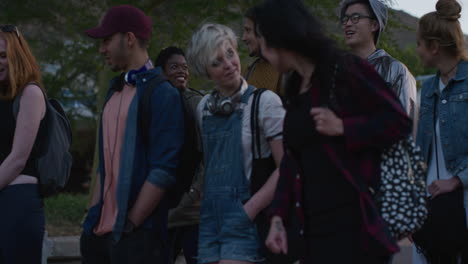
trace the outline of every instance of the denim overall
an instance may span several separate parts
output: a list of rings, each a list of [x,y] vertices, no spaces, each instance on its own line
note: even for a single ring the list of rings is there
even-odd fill
[[[244,171],[242,148],[242,125],[243,109],[237,109],[230,116],[216,115],[203,117],[202,126],[202,133],[205,164],[204,194],[200,216],[198,264],[213,262],[225,259],[255,262],[260,260],[258,253],[259,247],[259,241],[256,228],[254,224],[243,209],[243,204],[251,197],[249,183]],[[250,85],[242,96],[241,101],[246,105],[254,88]],[[208,111],[206,105],[204,111]]]

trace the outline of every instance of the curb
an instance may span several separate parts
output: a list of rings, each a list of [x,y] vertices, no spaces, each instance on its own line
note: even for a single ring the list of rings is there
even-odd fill
[[[47,260],[62,259],[67,259],[72,260],[81,259],[80,246],[80,237],[78,236],[48,237],[47,231],[44,237],[43,244],[43,248],[42,252],[43,252],[42,264],[47,264]]]
[[[43,248],[43,264],[47,264],[47,260],[77,260],[81,259],[80,248],[80,236],[48,237],[46,232],[44,239]],[[399,242],[401,250],[399,253],[394,256],[392,263],[395,264],[412,264],[412,256],[413,252],[411,243],[406,239]]]

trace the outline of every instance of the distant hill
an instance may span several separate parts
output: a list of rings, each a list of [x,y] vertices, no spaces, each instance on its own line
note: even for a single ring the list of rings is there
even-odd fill
[[[403,25],[401,28],[392,28],[389,32],[398,44],[400,48],[404,48],[410,45],[416,45],[416,33],[419,19],[401,10],[393,10],[391,13],[392,18]]]
[[[401,10],[392,10],[391,17],[395,20],[401,23],[406,28],[400,28],[396,29],[394,28],[389,31],[393,39],[398,43],[400,48],[404,48],[410,45],[416,45],[416,32],[418,25],[419,19]],[[468,35],[465,35],[465,39],[468,43]]]

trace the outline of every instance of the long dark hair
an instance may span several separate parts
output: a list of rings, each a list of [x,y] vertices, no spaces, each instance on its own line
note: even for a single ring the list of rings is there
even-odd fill
[[[257,33],[265,39],[266,45],[273,48],[284,49],[292,51],[309,59],[315,64],[315,73],[312,75],[318,78],[321,87],[330,87],[334,72],[335,64],[341,64],[343,51],[337,48],[335,42],[324,34],[321,25],[317,19],[309,12],[307,7],[299,0],[266,0],[265,2],[255,7],[257,29]],[[302,78],[297,72],[292,72],[286,83],[286,99],[290,98],[298,93]]]

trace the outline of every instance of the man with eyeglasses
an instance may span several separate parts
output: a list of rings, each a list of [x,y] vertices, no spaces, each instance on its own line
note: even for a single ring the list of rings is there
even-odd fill
[[[376,48],[380,34],[382,33],[387,23],[388,15],[387,8],[385,4],[378,0],[344,0],[341,4],[340,20],[346,44],[350,47],[352,53],[364,59],[374,66],[376,70],[398,96],[404,108],[409,116],[414,120],[414,124],[416,124],[417,113],[416,86],[416,81],[405,65],[388,54],[385,50]]]

